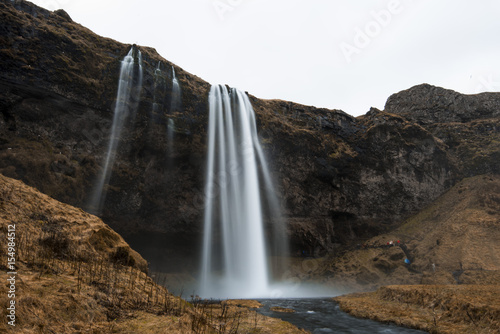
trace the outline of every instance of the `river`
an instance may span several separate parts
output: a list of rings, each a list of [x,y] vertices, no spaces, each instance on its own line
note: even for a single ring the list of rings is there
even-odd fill
[[[386,334],[399,333],[428,333],[423,331],[405,328],[390,324],[385,324],[370,320],[356,318],[340,310],[338,304],[331,299],[323,298],[318,298],[314,299],[271,299],[259,300],[264,306],[256,311],[263,315],[281,319],[291,323],[298,327],[311,331],[313,334],[326,333],[346,333],[367,334],[382,333]],[[292,313],[275,312],[271,310],[272,307],[279,307],[296,310]]]

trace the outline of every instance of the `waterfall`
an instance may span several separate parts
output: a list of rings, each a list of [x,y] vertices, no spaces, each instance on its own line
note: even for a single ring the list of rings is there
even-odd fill
[[[175,70],[172,65],[172,85],[170,107],[170,115],[180,111],[181,99],[181,90],[179,82],[176,76]],[[175,151],[174,141],[175,127],[175,122],[173,118],[168,118],[167,125],[167,153],[169,162],[168,165],[170,171],[173,167],[173,163],[172,161]]]
[[[209,119],[206,185],[205,192],[204,232],[200,289],[200,295],[206,298],[252,298],[270,296],[270,277],[268,259],[269,255],[264,235],[264,208],[275,206],[277,201],[271,200],[275,194],[262,194],[262,189],[272,191],[271,177],[258,139],[254,111],[246,94],[233,88],[229,93],[225,85],[212,86],[209,96]]]
[[[181,90],[179,82],[176,76],[175,70],[173,66],[172,67],[172,95],[171,100],[170,113],[173,113],[179,111],[181,102]]]
[[[123,128],[126,120],[135,118],[142,88],[142,79],[143,75],[142,64],[142,55],[140,51],[133,46],[121,62],[120,75],[118,85],[117,94],[112,125],[111,132],[103,168],[98,178],[93,191],[88,210],[96,214],[101,214],[104,201],[106,196],[104,188],[108,184],[111,177],[111,173],[115,160]],[[136,57],[137,59],[137,67],[136,64]]]
[[[154,72],[153,106],[152,111],[152,117],[151,117],[153,122],[156,123],[158,118],[159,113],[162,111],[162,105],[158,100],[165,88],[165,85],[162,72],[161,69],[161,61],[158,61],[158,64]]]

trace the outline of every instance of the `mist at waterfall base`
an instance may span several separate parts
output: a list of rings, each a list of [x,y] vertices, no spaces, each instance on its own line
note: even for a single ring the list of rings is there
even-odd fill
[[[202,259],[199,295],[203,298],[271,298],[327,296],[334,294],[331,290],[312,285],[308,286],[296,281],[279,281],[272,279],[273,269],[270,259],[274,254],[287,254],[288,245],[284,223],[279,212],[279,205],[269,169],[258,136],[254,111],[247,94],[233,88],[229,90],[224,85],[213,85],[209,94],[209,115],[207,165],[205,194],[204,231],[201,260]],[[265,240],[264,221],[269,220],[273,227],[270,239]]]
[[[105,187],[107,186],[111,177],[112,171],[124,126],[126,122],[135,118],[141,93],[143,76],[142,59],[142,54],[137,48],[132,47],[121,63],[120,73],[116,100],[110,137],[106,153],[104,165],[94,186],[88,207],[91,213],[101,214],[106,195]]]

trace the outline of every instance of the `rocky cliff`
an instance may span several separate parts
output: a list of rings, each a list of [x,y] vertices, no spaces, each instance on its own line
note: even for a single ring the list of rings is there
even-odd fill
[[[463,177],[490,172],[498,173],[499,135],[498,126],[500,94],[464,95],[437,87],[422,85],[391,96],[384,111],[372,109],[365,115],[355,118],[339,110],[320,109],[279,100],[263,100],[250,96],[256,114],[261,141],[270,161],[292,245],[292,254],[304,252],[314,255],[336,252],[398,225],[402,220],[431,202]],[[102,166],[109,139],[121,60],[132,47],[97,35],[73,21],[64,11],[49,12],[26,1],[1,1],[0,6],[0,111],[0,173],[20,180],[59,200],[86,209],[93,185]],[[144,77],[137,115],[124,131],[109,186],[102,218],[159,270],[196,269],[202,225],[209,84],[164,59],[153,48],[138,46],[142,53]],[[172,110],[172,66],[181,86],[180,108]],[[165,133],[170,119],[176,126],[172,139]]]
[[[463,176],[470,176],[488,173],[500,174],[500,165],[496,162],[500,161],[499,125],[500,111],[500,93],[485,93],[474,95],[463,95],[453,91],[424,84],[393,95],[387,100],[385,111],[400,115],[411,121],[419,124],[445,143],[447,150],[455,160],[454,163],[458,168]]]

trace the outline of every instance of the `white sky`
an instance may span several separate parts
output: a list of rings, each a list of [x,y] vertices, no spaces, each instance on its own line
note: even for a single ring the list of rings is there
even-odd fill
[[[366,113],[371,106],[383,109],[386,99],[392,94],[420,83],[427,83],[466,93],[475,93],[485,91],[500,91],[500,0],[213,0],[32,0],[36,4],[51,10],[62,8],[77,22],[99,34],[122,42],[154,47],[163,57],[211,83],[223,83],[246,91],[260,98],[277,98],[315,106],[342,110],[356,116]]]

